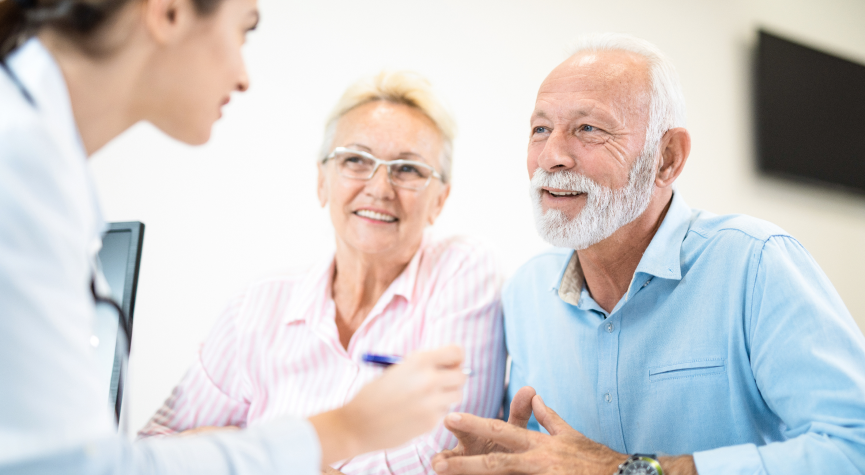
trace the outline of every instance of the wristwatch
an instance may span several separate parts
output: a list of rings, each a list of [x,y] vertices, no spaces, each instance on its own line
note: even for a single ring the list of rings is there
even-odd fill
[[[615,475],[663,475],[663,471],[659,462],[655,454],[635,454],[619,465],[618,470]]]

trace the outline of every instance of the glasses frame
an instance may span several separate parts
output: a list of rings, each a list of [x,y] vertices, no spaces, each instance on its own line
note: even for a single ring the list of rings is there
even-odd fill
[[[370,180],[374,176],[380,165],[384,165],[387,172],[388,181],[392,186],[406,189],[414,191],[421,191],[427,188],[433,177],[443,181],[443,176],[430,165],[422,162],[401,159],[391,160],[386,160],[380,159],[368,152],[353,149],[345,147],[337,147],[321,161],[322,165],[326,164],[330,160],[334,158],[339,153],[349,152],[363,157],[372,160],[375,164],[370,174],[366,178],[351,176],[347,176],[340,172],[337,166],[337,173],[344,178],[366,181]],[[391,166],[403,165],[407,164],[431,170],[430,175],[422,186],[418,188],[408,186],[395,183],[392,177]]]

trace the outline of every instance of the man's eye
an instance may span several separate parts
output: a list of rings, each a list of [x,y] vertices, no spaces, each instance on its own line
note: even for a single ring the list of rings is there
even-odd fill
[[[533,133],[544,133],[548,132],[548,129],[546,127],[542,126],[538,126],[533,129]]]
[[[582,125],[582,130],[588,132],[592,132],[596,130],[597,129],[593,126],[589,125],[584,125],[583,127]]]

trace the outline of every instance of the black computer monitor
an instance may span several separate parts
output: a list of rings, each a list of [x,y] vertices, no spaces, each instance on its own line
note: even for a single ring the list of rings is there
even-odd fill
[[[103,273],[111,290],[111,298],[118,303],[128,317],[130,335],[134,321],[133,314],[144,233],[144,224],[140,222],[109,223],[109,227],[103,238],[103,244],[99,254],[99,259]],[[94,335],[100,369],[103,373],[102,381],[105,385],[106,403],[113,409],[118,421],[121,413],[123,390],[123,383],[120,377],[122,354],[117,345],[125,336],[118,324],[118,316],[116,310],[109,305],[97,305]]]

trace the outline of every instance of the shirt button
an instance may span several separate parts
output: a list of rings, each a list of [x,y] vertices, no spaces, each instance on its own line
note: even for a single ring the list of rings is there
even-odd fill
[[[642,287],[645,288],[651,281],[651,279],[648,280],[644,283]]]
[[[607,333],[612,333],[614,328],[612,323],[610,322],[609,321],[606,325],[606,330],[609,332]]]
[[[611,403],[612,399],[612,397],[610,393],[609,392],[604,395],[604,399],[607,403]]]

